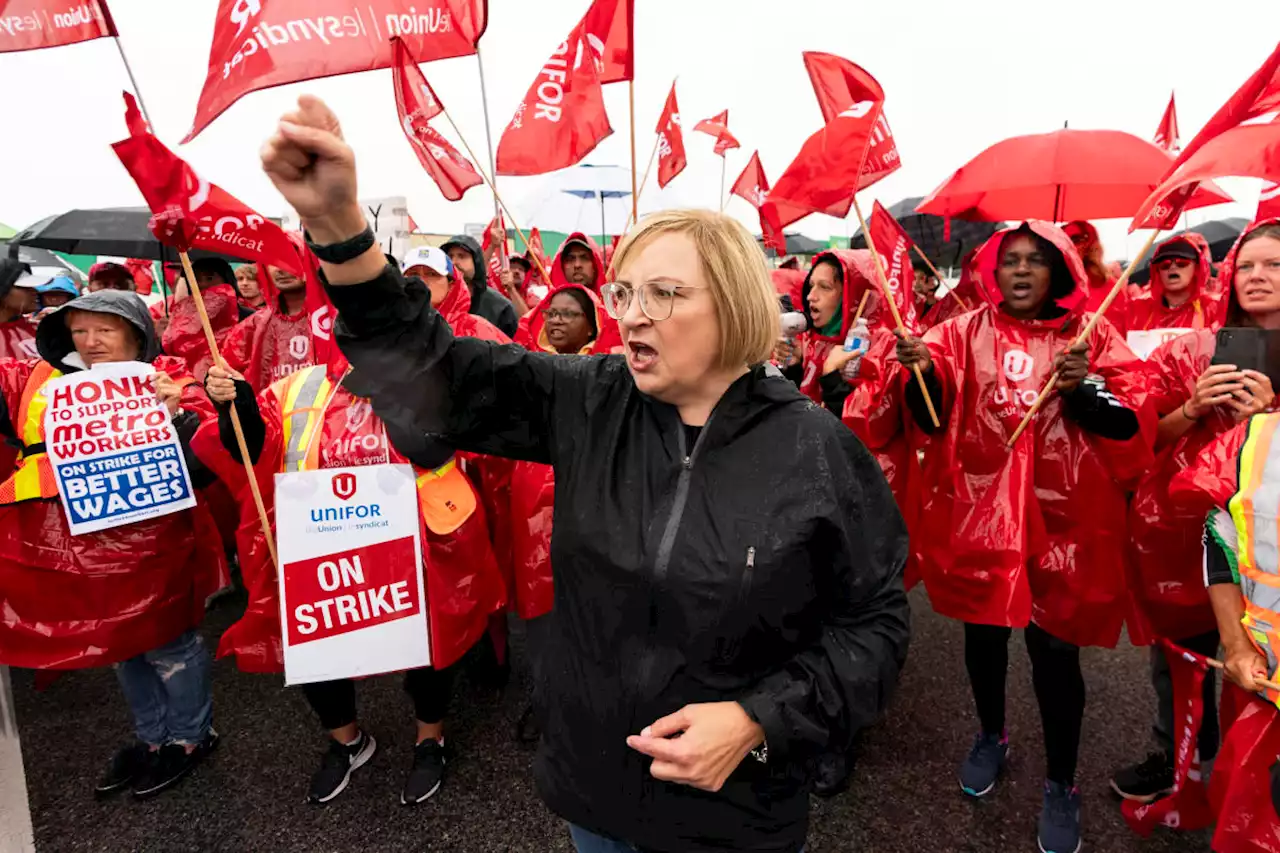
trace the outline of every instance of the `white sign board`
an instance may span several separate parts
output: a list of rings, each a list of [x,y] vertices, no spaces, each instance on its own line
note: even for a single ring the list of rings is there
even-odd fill
[[[274,477],[282,631],[286,684],[295,684],[351,678],[430,665],[426,595],[423,575],[416,484],[411,466],[387,464],[278,474]]]
[[[1146,360],[1158,347],[1171,340],[1193,331],[1191,328],[1170,328],[1127,332],[1126,340],[1131,350],[1142,359]]]
[[[91,533],[188,509],[196,504],[182,450],[168,408],[158,400],[152,380],[156,368],[140,361],[109,363],[48,381],[41,391],[47,402],[44,418],[46,446],[72,536]]]

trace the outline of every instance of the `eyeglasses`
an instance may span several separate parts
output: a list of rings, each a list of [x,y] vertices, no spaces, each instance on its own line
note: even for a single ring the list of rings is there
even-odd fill
[[[651,320],[657,322],[670,318],[673,312],[677,294],[681,290],[698,289],[698,286],[673,284],[669,282],[649,282],[636,289],[623,284],[615,283],[606,284],[600,290],[605,309],[611,318],[621,320],[629,308],[633,293],[639,291],[639,309]]]
[[[1165,258],[1155,262],[1154,266],[1156,270],[1163,271],[1175,267],[1179,267],[1190,266],[1192,262],[1190,260],[1179,258]]]
[[[1090,238],[1087,233],[1079,232],[1069,234],[1073,245],[1079,246],[1089,242]]]
[[[542,311],[543,317],[547,320],[562,321],[568,322],[584,316],[584,312],[580,311],[560,309],[546,309]]]

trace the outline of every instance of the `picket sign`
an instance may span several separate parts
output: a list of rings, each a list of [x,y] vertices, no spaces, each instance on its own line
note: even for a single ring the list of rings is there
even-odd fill
[[[285,675],[288,685],[365,676],[427,666],[431,663],[415,475],[408,464],[381,464],[275,474],[275,502],[280,570],[278,574]]]
[[[106,363],[48,381],[43,390],[47,403],[44,418],[47,451],[72,536],[96,532],[192,508],[196,502],[179,440],[166,405],[158,400],[152,380],[156,368],[141,361]]]
[[[1145,361],[1160,346],[1168,341],[1194,331],[1192,328],[1166,328],[1151,330],[1131,331],[1126,334],[1126,341],[1131,350],[1140,358]]]

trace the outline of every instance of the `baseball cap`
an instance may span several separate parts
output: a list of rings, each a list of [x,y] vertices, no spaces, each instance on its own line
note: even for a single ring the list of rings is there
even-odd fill
[[[406,255],[401,265],[401,271],[405,273],[416,267],[426,267],[447,278],[453,278],[454,266],[452,262],[442,249],[430,246],[422,246],[409,251]]]
[[[72,279],[66,276],[57,276],[48,282],[35,288],[39,294],[44,294],[54,292],[64,292],[69,294],[74,298],[80,296],[79,291]]]
[[[1195,247],[1187,241],[1182,239],[1175,239],[1167,242],[1158,248],[1152,262],[1166,258],[1175,258],[1198,261],[1200,256]]]

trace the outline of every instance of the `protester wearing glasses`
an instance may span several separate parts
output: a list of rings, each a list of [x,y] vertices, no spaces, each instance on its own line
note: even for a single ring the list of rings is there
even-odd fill
[[[1185,237],[1174,237],[1158,246],[1151,260],[1150,286],[1140,294],[1127,301],[1123,326],[1129,333],[1157,330],[1182,330],[1215,329],[1220,326],[1225,305],[1220,305],[1219,297],[1209,293],[1208,286],[1212,279],[1212,266],[1207,245],[1198,245]]]
[[[1158,347],[1144,365],[1150,401],[1160,419],[1156,443],[1157,461],[1143,476],[1132,498],[1130,512],[1134,574],[1131,588],[1145,625],[1130,627],[1135,643],[1162,637],[1204,656],[1217,657],[1220,637],[1202,574],[1203,513],[1170,499],[1171,484],[1212,441],[1255,414],[1270,410],[1276,401],[1272,380],[1264,373],[1231,365],[1210,365],[1218,343],[1213,328],[1203,327]],[[1221,278],[1226,288],[1226,325],[1280,329],[1280,220],[1269,220],[1247,228],[1224,263]],[[1144,761],[1117,771],[1111,780],[1111,789],[1126,799],[1147,803],[1171,792],[1174,782],[1174,694],[1168,663],[1161,647],[1153,645],[1151,652],[1152,681],[1158,703],[1153,727],[1155,746]],[[1214,675],[1210,673],[1204,680],[1205,710],[1198,745],[1201,761],[1212,761],[1218,753],[1219,737]],[[1172,258],[1160,247],[1155,258]],[[1201,263],[1198,275],[1203,275],[1207,263]]]
[[[264,168],[318,243],[330,294],[339,312],[336,337],[355,368],[370,378],[373,404],[409,416],[419,430],[446,438],[461,448],[552,464],[558,483],[552,561],[556,575],[554,611],[529,625],[537,705],[543,735],[534,773],[542,799],[568,822],[579,851],[801,850],[809,821],[805,766],[819,753],[846,747],[855,731],[876,718],[895,682],[906,650],[908,610],[900,578],[906,543],[902,523],[876,462],[841,423],[816,409],[766,362],[778,334],[778,313],[763,256],[750,234],[732,219],[702,210],[657,214],[639,225],[617,251],[616,280],[601,289],[606,310],[620,321],[625,356],[560,356],[454,336],[420,284],[404,279],[378,250],[358,208],[354,156],[324,103],[305,95],[263,148]]]

